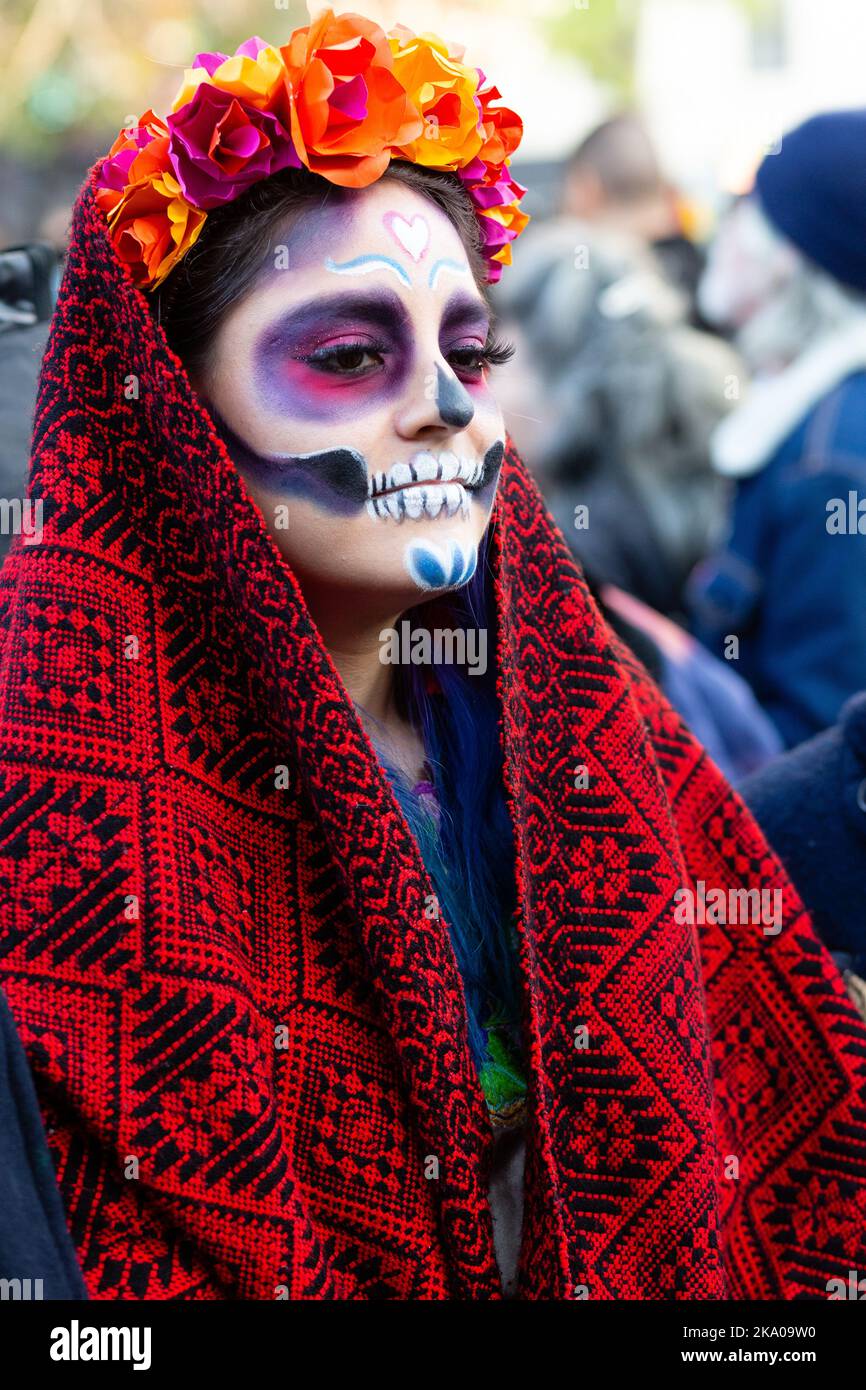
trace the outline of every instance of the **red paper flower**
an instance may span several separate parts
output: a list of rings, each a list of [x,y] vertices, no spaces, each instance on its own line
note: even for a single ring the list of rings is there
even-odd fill
[[[281,52],[286,65],[288,90],[291,104],[291,134],[303,163],[336,184],[358,188],[367,186],[381,176],[391,159],[391,147],[415,138],[423,131],[423,121],[394,75],[391,49],[384,31],[376,24],[353,13],[337,17],[328,9],[309,25],[296,31]]]

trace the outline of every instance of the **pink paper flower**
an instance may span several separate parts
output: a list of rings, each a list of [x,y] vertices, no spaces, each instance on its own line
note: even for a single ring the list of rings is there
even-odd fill
[[[169,156],[185,198],[194,207],[207,210],[233,200],[249,185],[285,167],[301,167],[289,133],[275,115],[252,106],[229,93],[207,83],[201,83],[190,101],[179,111],[168,116]]]

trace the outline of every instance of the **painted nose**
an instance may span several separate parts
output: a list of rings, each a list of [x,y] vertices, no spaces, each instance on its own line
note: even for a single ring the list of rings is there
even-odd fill
[[[457,428],[465,428],[473,418],[475,408],[470,396],[461,382],[453,372],[443,370],[442,366],[436,363],[436,403],[441,419],[450,426]]]

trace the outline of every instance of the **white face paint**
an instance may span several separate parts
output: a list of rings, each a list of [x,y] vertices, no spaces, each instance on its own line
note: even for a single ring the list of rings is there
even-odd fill
[[[217,416],[245,482],[302,583],[364,607],[405,608],[418,601],[419,593],[458,587],[471,577],[493,504],[504,440],[503,418],[489,384],[485,353],[490,317],[454,225],[429,199],[394,180],[384,179],[302,219],[274,242],[288,244],[287,270],[267,264],[250,293],[229,311],[216,336],[211,361],[199,388]]]

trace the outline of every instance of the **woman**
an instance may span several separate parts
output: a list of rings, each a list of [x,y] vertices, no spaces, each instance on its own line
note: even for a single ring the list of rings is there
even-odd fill
[[[866,922],[859,906],[866,895],[866,691],[847,700],[837,724],[774,760],[743,783],[742,795],[793,881],[821,937],[844,974],[850,993],[866,998]]]
[[[835,724],[846,701],[866,686],[866,373],[866,191],[858,168],[866,134],[866,110],[823,112],[790,131],[759,167],[752,194],[735,205],[722,227],[700,287],[700,304],[708,320],[730,327],[755,380],[739,405],[718,427],[712,444],[716,471],[737,482],[729,531],[719,551],[696,569],[690,594],[695,633],[715,653],[730,657],[732,636],[738,637],[738,665],[789,749]]]
[[[186,78],[167,132],[149,112],[83,189],[39,396],[30,491],[44,504],[41,544],[16,543],[0,578],[2,593],[2,981],[34,1074],[69,1223],[90,1295],[99,1298],[542,1298],[815,1296],[865,1253],[864,1028],[794,892],[751,819],[646,675],[607,628],[503,429],[488,367],[505,351],[491,336],[483,286],[497,277],[523,219],[506,162],[521,132],[478,72],[436,40],[326,12],[277,51],[253,40],[232,58],[202,54]],[[713,921],[710,891],[732,900],[749,889],[770,915]]]

